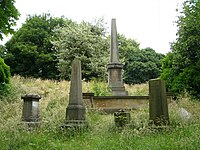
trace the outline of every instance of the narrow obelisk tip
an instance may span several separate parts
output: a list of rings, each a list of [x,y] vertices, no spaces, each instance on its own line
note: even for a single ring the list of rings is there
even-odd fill
[[[110,53],[111,53],[110,57],[111,55],[110,62],[113,63],[119,63],[119,54],[118,47],[117,32],[116,23],[116,19],[112,19],[111,26],[111,42],[110,49],[111,47]]]

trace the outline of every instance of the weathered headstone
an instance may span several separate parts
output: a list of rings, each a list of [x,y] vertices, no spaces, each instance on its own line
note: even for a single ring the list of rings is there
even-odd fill
[[[118,48],[117,33],[116,23],[116,19],[112,19],[111,26],[111,37],[110,54],[110,64],[107,65],[108,72],[109,76],[108,77],[108,81],[109,87],[110,87],[112,91],[112,95],[115,96],[119,96],[128,95],[128,93],[129,92],[125,91],[125,88],[123,84],[122,76],[122,72],[123,64],[122,65],[119,61],[119,52]]]
[[[169,124],[169,121],[168,106],[166,92],[165,81],[160,79],[153,79],[149,81],[149,106],[150,120],[154,123],[152,124],[159,125],[165,125]]]
[[[36,94],[27,94],[21,97],[23,100],[24,101],[23,106],[22,117],[22,121],[23,121],[29,124],[30,125],[34,125],[32,126],[39,124],[40,119],[39,116],[39,101],[41,98],[41,96]]]
[[[63,126],[65,127],[80,128],[89,126],[86,120],[86,110],[83,104],[82,93],[82,84],[81,67],[81,62],[77,59],[76,59],[72,62],[72,66],[71,81],[70,88],[69,103],[66,109],[66,124]]]
[[[115,126],[118,127],[123,127],[127,125],[129,122],[130,124],[131,117],[130,112],[124,111],[125,110],[120,110],[116,112],[115,111],[114,116]]]

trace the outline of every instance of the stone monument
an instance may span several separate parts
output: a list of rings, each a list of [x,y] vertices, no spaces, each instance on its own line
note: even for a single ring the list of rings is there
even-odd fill
[[[69,103],[66,109],[66,122],[64,126],[62,127],[71,127],[77,129],[77,128],[79,129],[83,127],[87,127],[88,125],[87,121],[86,120],[86,110],[84,104],[83,106],[82,93],[82,84],[81,67],[81,62],[77,59],[76,59],[72,62],[72,66],[71,81],[70,88]]]
[[[37,94],[27,94],[21,97],[23,100],[24,101],[23,106],[22,117],[22,121],[26,123],[30,126],[32,127],[37,126],[40,124],[39,111],[39,101],[41,98],[41,96]]]
[[[169,124],[169,121],[168,106],[166,92],[165,81],[160,79],[153,79],[149,81],[149,106],[150,120],[153,121],[153,124],[158,125],[165,125]]]
[[[123,84],[122,76],[122,72],[123,64],[122,65],[119,61],[119,52],[118,48],[117,33],[116,23],[116,19],[112,19],[111,26],[111,36],[110,53],[110,64],[107,65],[108,75],[108,81],[109,87],[110,87],[112,91],[112,95],[115,96],[124,96],[129,94],[127,93],[129,92],[125,91],[125,88]]]

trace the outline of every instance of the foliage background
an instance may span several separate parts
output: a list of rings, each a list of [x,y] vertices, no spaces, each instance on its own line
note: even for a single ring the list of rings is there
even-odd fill
[[[107,74],[106,67],[109,62],[109,49],[110,37],[108,34],[106,24],[102,18],[95,20],[91,23],[85,22],[78,23],[63,17],[57,18],[50,15],[52,14],[43,14],[41,15],[37,15],[29,16],[23,25],[4,46],[0,46],[0,55],[4,58],[6,63],[11,67],[11,75],[20,75],[26,77],[32,77],[46,79],[57,79],[55,80],[65,79],[70,80],[71,70],[71,63],[74,58],[79,58],[82,63],[82,74],[84,80],[92,80],[94,79],[107,81]],[[157,78],[160,74],[161,59],[163,58],[163,55],[157,53],[149,47],[143,50],[139,49],[139,43],[132,39],[127,39],[124,35],[118,34],[120,56],[120,60],[124,65],[124,71],[123,76],[125,83],[132,84],[145,82],[151,78]]]
[[[0,40],[4,39],[3,38],[3,35],[8,35],[10,32],[10,34],[14,33],[14,28],[13,28],[16,24],[16,20],[20,19],[19,18],[20,13],[18,11],[14,4],[15,2],[15,0],[2,0],[0,3],[0,17],[1,15],[0,20]]]
[[[75,22],[69,24],[64,27],[59,28],[56,30],[58,39],[56,39],[52,42],[56,50],[57,54],[58,64],[58,68],[61,74],[61,77],[68,80],[70,79],[71,67],[71,62],[72,62],[74,58],[78,58],[81,62],[82,72],[82,78],[88,81],[92,79],[93,78],[101,79],[105,79],[106,75],[106,65],[108,61],[107,57],[108,59],[109,52],[108,50],[109,44],[105,36],[105,29],[98,25],[99,24],[92,25],[91,23],[83,22],[79,24]]]
[[[12,92],[10,82],[10,76],[11,78],[10,71],[10,67],[5,64],[3,59],[0,57],[0,100],[1,98],[2,97],[8,95]]]
[[[29,16],[26,21],[22,26],[12,37],[5,45],[6,47],[4,53],[6,54],[4,57],[5,61],[11,68],[11,75],[18,74],[24,76],[29,76],[41,78],[46,79],[57,79],[58,73],[56,66],[57,63],[55,55],[55,51],[52,47],[51,41],[53,37],[55,28],[58,26],[63,26],[65,21],[66,21],[63,17],[59,18],[54,18],[49,14],[39,15]]]
[[[161,78],[166,79],[167,83],[168,90],[170,90],[177,94],[179,94],[185,91],[185,89],[188,93],[197,98],[200,98],[200,76],[199,72],[200,68],[200,42],[199,44],[200,36],[200,1],[192,0],[187,0],[183,3],[183,7],[179,11],[180,14],[176,23],[178,28],[177,37],[176,41],[171,46],[172,50],[171,52],[167,54],[166,58],[163,61],[162,71]]]

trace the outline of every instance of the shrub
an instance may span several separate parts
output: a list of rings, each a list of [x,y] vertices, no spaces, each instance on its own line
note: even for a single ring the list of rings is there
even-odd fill
[[[8,84],[10,81],[10,70],[9,66],[8,66],[5,64],[3,59],[1,57],[0,59],[0,84]]]
[[[1,95],[7,93],[9,87],[10,79],[10,67],[5,64],[3,59],[1,57],[0,59],[0,93]]]
[[[111,90],[107,85],[105,82],[100,82],[97,80],[93,80],[92,83],[92,91],[95,95],[96,96],[107,96],[111,95]]]

